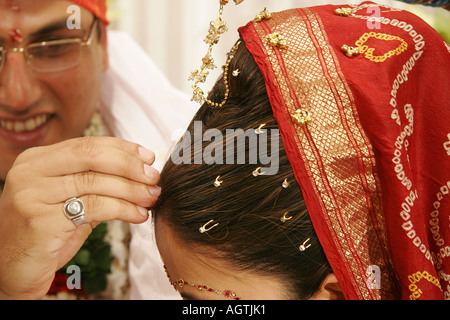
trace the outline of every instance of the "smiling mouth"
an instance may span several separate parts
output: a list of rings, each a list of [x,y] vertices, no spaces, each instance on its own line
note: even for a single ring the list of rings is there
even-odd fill
[[[24,120],[14,120],[0,119],[0,128],[6,129],[6,130],[18,133],[22,133],[31,132],[41,127],[47,123],[51,116],[48,114],[43,115],[38,115],[32,118]]]

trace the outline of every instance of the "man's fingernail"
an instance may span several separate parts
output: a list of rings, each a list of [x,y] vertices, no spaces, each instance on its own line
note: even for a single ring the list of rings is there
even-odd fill
[[[154,159],[155,159],[155,155],[153,151],[147,149],[142,147],[138,147],[139,153],[143,160],[147,162],[153,163]]]
[[[143,215],[141,216],[148,217],[148,210],[145,208],[138,206],[137,207],[138,211]]]
[[[150,193],[154,198],[158,198],[160,196],[161,192],[161,188],[157,186],[150,186],[148,187],[150,192]]]
[[[144,167],[144,171],[146,176],[152,180],[159,180],[159,175],[158,171],[150,166],[145,164]]]

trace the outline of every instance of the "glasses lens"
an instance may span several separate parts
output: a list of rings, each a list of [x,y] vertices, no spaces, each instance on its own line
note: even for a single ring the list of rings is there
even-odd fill
[[[74,66],[80,62],[81,52],[81,46],[79,41],[65,40],[53,41],[29,46],[27,52],[28,61],[34,70],[40,72],[49,72],[65,70]]]

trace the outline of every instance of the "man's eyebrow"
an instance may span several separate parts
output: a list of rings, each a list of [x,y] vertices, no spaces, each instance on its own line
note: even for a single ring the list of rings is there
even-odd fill
[[[33,32],[30,36],[31,37],[37,37],[43,35],[48,34],[52,32],[61,30],[62,29],[67,29],[67,20],[65,17],[63,20],[59,21],[57,21],[46,26],[45,26],[37,31]]]
[[[52,33],[52,32],[59,31],[63,29],[67,29],[67,20],[65,17],[63,20],[57,21],[49,24],[34,32],[28,36],[26,37],[35,38]],[[6,41],[6,38],[0,36],[0,42],[2,42]]]

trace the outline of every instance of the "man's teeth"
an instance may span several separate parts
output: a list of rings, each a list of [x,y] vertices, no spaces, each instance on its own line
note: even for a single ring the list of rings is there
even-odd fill
[[[47,122],[49,118],[49,115],[40,115],[33,118],[29,119],[25,121],[14,121],[2,119],[0,121],[0,127],[12,131],[19,133],[32,131],[38,128]]]

